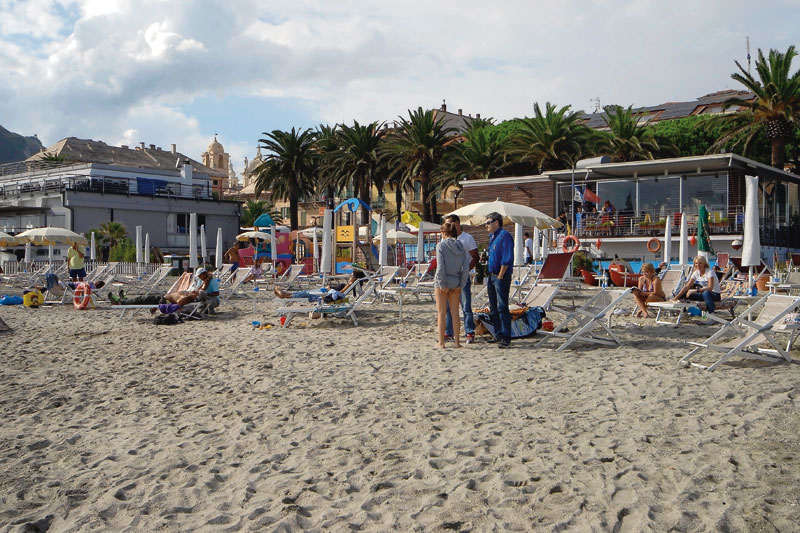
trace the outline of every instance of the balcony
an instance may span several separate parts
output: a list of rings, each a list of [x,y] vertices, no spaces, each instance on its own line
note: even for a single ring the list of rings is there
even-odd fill
[[[658,212],[652,212],[642,211],[638,217],[618,212],[613,215],[595,214],[583,214],[583,219],[576,223],[575,233],[580,238],[607,237],[633,237],[664,236],[667,218]],[[712,211],[710,229],[712,235],[734,235],[743,233],[744,206],[732,206],[726,211]],[[697,228],[697,213],[687,213],[687,222],[690,235],[695,233]],[[680,232],[681,217],[679,213],[666,215],[672,217],[672,225],[671,232],[674,236]]]

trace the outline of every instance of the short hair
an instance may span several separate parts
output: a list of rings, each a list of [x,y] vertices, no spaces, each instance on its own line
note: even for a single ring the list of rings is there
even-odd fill
[[[366,277],[366,274],[361,270],[353,270],[351,275],[357,279],[361,279]]]
[[[502,228],[503,224],[503,218],[500,214],[496,212],[491,212],[493,213],[489,213],[486,217],[487,219],[493,221],[497,221],[500,227]]]
[[[452,222],[460,224],[461,223],[460,218],[457,214],[450,214],[445,217],[446,222],[447,221]]]
[[[527,232],[525,232],[523,236],[527,238],[528,237],[531,235]]]
[[[451,222],[444,222],[441,226],[441,231],[445,236],[455,238],[458,236],[457,230],[455,225]]]

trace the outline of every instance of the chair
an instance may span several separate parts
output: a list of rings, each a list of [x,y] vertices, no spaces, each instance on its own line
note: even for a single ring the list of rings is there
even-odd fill
[[[578,341],[588,342],[608,346],[617,346],[621,344],[619,340],[611,330],[611,316],[613,311],[631,291],[631,289],[602,289],[579,308],[568,314],[563,321],[556,326],[552,332],[541,332],[547,336],[536,345],[537,349],[554,337],[565,340],[555,351],[563,351],[572,344]]]
[[[717,255],[716,264],[721,270],[725,270],[727,268],[729,261],[729,254],[725,252],[718,252]]]
[[[786,278],[783,282],[771,285],[774,291],[786,291],[789,295],[794,290],[800,290],[800,272],[794,271],[788,273]]]
[[[220,292],[220,297],[221,301],[229,298],[236,293],[244,281],[250,274],[252,267],[241,267],[234,272],[235,276],[228,277],[227,286],[223,287],[221,283]]]
[[[275,284],[287,290],[299,281],[298,279],[306,266],[303,264],[292,264],[284,273],[282,277],[278,278],[275,282]]]
[[[696,307],[704,312],[708,310],[704,301],[685,300],[680,301],[651,302],[648,306],[658,309],[656,317],[656,322],[660,324],[666,324],[675,326],[679,326],[685,310],[692,307]],[[728,281],[719,283],[721,287],[720,302],[715,302],[715,314],[708,314],[708,318],[720,323],[726,323],[726,320],[718,316],[716,312],[721,311],[729,311],[733,319],[735,316],[735,308],[740,302],[736,297],[745,293],[746,283],[742,281]],[[661,318],[667,312],[677,312],[677,317],[674,322]],[[682,284],[678,284],[679,289]]]
[[[733,356],[738,356],[772,362],[791,362],[792,358],[788,353],[795,335],[790,328],[782,329],[793,334],[784,349],[774,338],[774,334],[782,324],[784,316],[800,306],[800,297],[787,296],[769,293],[737,317],[724,324],[722,328],[704,342],[689,342],[696,347],[680,360],[680,364],[695,366],[713,371]],[[705,366],[689,360],[703,350],[710,350],[723,355],[710,366]],[[769,343],[773,348],[760,348],[758,344]],[[754,314],[760,308],[756,319],[751,321],[748,317]],[[722,338],[731,334],[735,335],[731,338]]]
[[[552,253],[548,255],[541,267],[534,281],[534,285],[541,283],[546,283],[560,285],[564,283],[569,268],[571,264],[573,252],[566,252],[564,253]],[[475,296],[474,300],[477,301],[488,298],[488,284]],[[514,299],[526,285],[516,285],[514,294],[510,295],[510,300]],[[514,286],[512,281],[512,288]]]
[[[182,273],[165,294],[167,294],[189,290],[194,280],[193,274],[189,272]],[[120,318],[124,317],[126,312],[130,311],[134,314],[140,310],[145,309],[157,309],[159,304],[139,304],[133,305],[117,304],[111,306],[111,310],[120,310]],[[143,296],[148,296],[146,292]]]
[[[558,292],[559,288],[557,285],[551,285],[542,283],[536,285],[531,288],[523,299],[517,305],[524,308],[527,307],[540,307],[546,311],[554,308],[552,304]],[[558,310],[566,314],[564,310],[556,309]]]
[[[373,295],[376,285],[375,280],[370,280],[359,297],[351,303],[338,303],[326,304],[322,303],[311,306],[290,306],[279,308],[277,311],[278,316],[285,316],[286,320],[282,322],[282,327],[287,327],[294,316],[298,314],[320,313],[324,316],[329,315],[352,319],[354,325],[358,325],[356,314],[358,309],[367,299]]]

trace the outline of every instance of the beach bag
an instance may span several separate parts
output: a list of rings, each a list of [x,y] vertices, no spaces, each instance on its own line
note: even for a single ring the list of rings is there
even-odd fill
[[[154,325],[174,325],[180,322],[179,318],[174,314],[167,314],[165,315],[159,315],[154,318]]]
[[[0,305],[19,305],[23,304],[23,298],[19,296],[15,295],[5,295],[0,298]]]
[[[24,307],[37,308],[44,303],[44,297],[42,293],[37,289],[31,289],[24,291],[22,301]]]
[[[542,320],[546,317],[545,311],[540,307],[531,307],[511,310],[511,338],[524,338],[535,334],[542,324]],[[487,334],[495,336],[495,327],[492,322],[490,315],[484,312],[475,313],[476,325],[476,334],[480,335]]]

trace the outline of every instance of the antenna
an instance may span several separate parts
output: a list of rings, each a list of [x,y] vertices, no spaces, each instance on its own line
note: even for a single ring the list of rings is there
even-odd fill
[[[751,59],[749,38],[749,36],[748,35],[746,38],[747,62],[747,71],[750,75]]]
[[[601,104],[599,96],[594,98],[590,98],[589,101],[595,104],[595,108],[594,111],[595,113],[600,112],[601,108]]]

